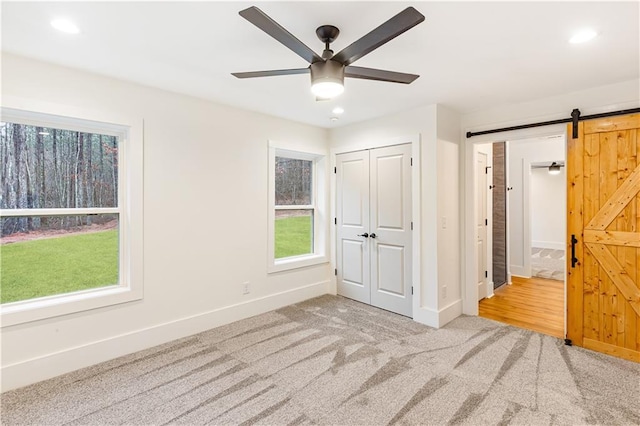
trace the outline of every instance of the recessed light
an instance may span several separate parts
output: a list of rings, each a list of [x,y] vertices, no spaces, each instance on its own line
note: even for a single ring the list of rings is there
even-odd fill
[[[51,22],[51,26],[59,31],[64,32],[70,34],[78,34],[80,31],[78,27],[74,23],[67,19],[56,19]]]
[[[337,117],[330,117],[330,121],[332,122],[336,122],[340,119]]]
[[[569,41],[570,43],[575,44],[583,43],[588,41],[594,38],[598,35],[595,30],[589,29],[584,29],[574,34]]]
[[[344,108],[337,106],[339,107],[335,107],[332,111],[332,113],[336,114],[340,114],[344,113]]]

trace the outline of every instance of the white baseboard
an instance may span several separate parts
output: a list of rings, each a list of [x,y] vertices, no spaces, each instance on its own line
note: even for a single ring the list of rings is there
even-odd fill
[[[330,281],[321,282],[229,306],[136,331],[39,357],[4,366],[1,369],[1,392],[21,387],[115,358],[198,333],[223,325],[260,314],[329,293]]]
[[[417,310],[419,311],[414,311],[414,320],[430,327],[439,328],[445,325],[462,314],[462,299],[458,299],[440,310],[436,310],[422,307]]]
[[[549,249],[558,250],[565,250],[565,243],[563,242],[559,242],[539,241],[532,241],[532,247]]]

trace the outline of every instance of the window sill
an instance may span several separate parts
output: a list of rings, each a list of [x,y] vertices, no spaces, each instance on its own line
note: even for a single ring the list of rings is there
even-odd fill
[[[273,273],[295,269],[318,265],[328,263],[328,259],[326,255],[307,255],[305,256],[300,256],[287,258],[276,260],[273,264],[268,267],[268,273]]]
[[[20,324],[89,310],[136,300],[142,299],[142,291],[120,286],[106,287],[68,294],[52,296],[31,300],[9,303],[0,306],[2,328]]]

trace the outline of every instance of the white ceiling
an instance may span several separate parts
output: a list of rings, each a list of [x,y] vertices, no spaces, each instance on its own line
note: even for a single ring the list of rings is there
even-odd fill
[[[232,105],[322,127],[335,127],[427,104],[439,103],[465,113],[503,104],[526,101],[613,83],[640,78],[640,11],[638,2],[272,2],[10,2],[2,1],[1,42],[4,51]],[[239,16],[238,11],[255,4],[315,51],[321,53],[323,47],[314,30],[322,24],[334,24],[342,32],[331,48],[337,52],[408,6],[413,6],[427,17],[424,22],[359,60],[354,65],[419,74],[420,78],[410,85],[351,79],[346,79],[344,95],[329,102],[316,102],[310,92],[309,75],[300,75],[241,80],[231,76],[231,72],[307,67],[305,61]],[[82,29],[76,36],[58,32],[49,25],[52,18],[69,17]],[[594,41],[580,45],[570,45],[568,40],[575,31],[589,26],[601,34]],[[345,112],[336,123],[330,123],[331,109],[337,105],[344,107]]]

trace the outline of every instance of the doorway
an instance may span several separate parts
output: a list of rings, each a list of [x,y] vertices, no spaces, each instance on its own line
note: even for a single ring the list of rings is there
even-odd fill
[[[479,145],[473,149],[479,159],[483,146],[491,146],[493,153],[492,178],[489,184],[493,213],[489,222],[493,225],[493,252],[487,257],[492,259],[492,266],[495,289],[483,299],[483,294],[478,290],[479,315],[516,326],[562,337],[565,323],[564,304],[564,245],[566,214],[566,187],[564,179],[565,139],[563,134]],[[476,169],[476,185],[482,181],[480,171]],[[559,262],[559,266],[555,269],[546,266]],[[482,199],[482,190],[478,186],[477,195]],[[546,268],[535,268],[542,262]],[[506,281],[509,285],[502,285]]]
[[[412,316],[412,264],[413,260],[412,221],[412,206],[411,143],[393,146],[336,154],[336,244],[337,290],[340,295],[410,317]]]

